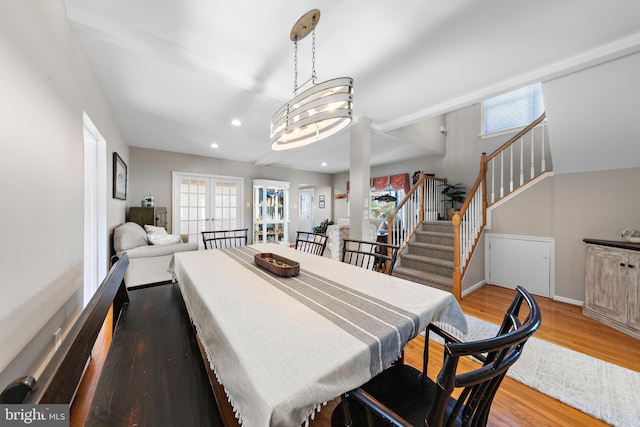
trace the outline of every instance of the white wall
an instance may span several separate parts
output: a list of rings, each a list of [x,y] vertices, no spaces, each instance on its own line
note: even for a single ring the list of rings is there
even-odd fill
[[[640,167],[640,145],[637,140],[640,133],[640,120],[638,120],[638,99],[640,95],[640,84],[637,79],[640,74],[640,54],[634,54],[543,83],[543,90],[551,140],[551,150],[554,161],[554,169],[556,173],[571,173],[589,171]]]
[[[0,247],[0,270],[2,274],[0,293],[0,389],[20,375],[35,374],[43,356],[53,348],[53,332],[60,327],[64,330],[79,311],[83,300],[83,110],[87,113],[106,139],[108,155],[116,149],[127,162],[128,149],[117,128],[108,105],[79,40],[68,25],[63,0],[3,0],[0,4],[0,127],[0,190],[3,204],[0,210],[0,233],[3,243]],[[124,203],[108,198],[107,227],[112,227],[124,219]],[[111,176],[107,180],[111,194]],[[107,170],[111,173],[110,159]]]

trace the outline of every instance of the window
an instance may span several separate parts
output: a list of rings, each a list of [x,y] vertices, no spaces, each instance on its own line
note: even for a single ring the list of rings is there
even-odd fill
[[[536,84],[509,92],[483,101],[482,104],[482,135],[498,132],[520,127],[525,126],[532,122],[544,112],[544,104],[540,82]]]
[[[374,219],[377,218],[386,218],[391,211],[396,208],[397,204],[404,198],[404,190],[399,190],[397,191],[392,189],[380,191],[372,190],[370,193],[370,218]]]

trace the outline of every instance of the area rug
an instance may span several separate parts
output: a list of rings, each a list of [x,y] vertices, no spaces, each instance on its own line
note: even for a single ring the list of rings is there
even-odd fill
[[[640,426],[640,373],[614,365],[581,353],[532,337],[526,344],[521,358],[512,366],[507,375],[513,379],[607,423],[621,427]],[[442,324],[437,325],[465,341],[470,341],[495,336],[499,327],[494,324],[466,315],[470,332],[461,336],[460,332]],[[431,339],[439,340],[431,333]]]

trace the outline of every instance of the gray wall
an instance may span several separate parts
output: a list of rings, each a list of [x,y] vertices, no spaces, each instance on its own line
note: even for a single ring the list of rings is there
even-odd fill
[[[166,206],[169,212],[168,221],[171,229],[172,215],[172,172],[186,172],[225,176],[244,177],[244,204],[243,211],[244,227],[252,229],[252,209],[246,207],[246,203],[251,201],[252,195],[252,179],[266,179],[290,182],[290,241],[295,238],[295,233],[297,229],[298,215],[297,207],[299,202],[298,192],[301,185],[319,187],[315,192],[316,205],[319,194],[324,194],[328,205],[324,210],[316,210],[315,225],[323,219],[318,211],[331,212],[331,199],[330,188],[332,181],[332,175],[270,166],[256,166],[251,163],[231,161],[208,157],[197,156],[135,147],[130,147],[130,162],[129,166],[131,205],[139,206],[142,198],[149,192],[154,195],[155,206]]]
[[[637,185],[640,180],[640,168],[565,174],[559,174],[545,179],[492,211],[490,232],[502,234],[549,237],[555,239],[555,296],[578,302],[584,301],[585,245],[582,240],[586,237],[607,240],[620,240],[620,233],[622,229],[629,227],[640,229],[640,200]]]
[[[116,151],[128,162],[128,148],[116,125],[104,94],[98,83],[80,41],[67,23],[63,0],[4,0],[0,7],[0,118],[0,191],[4,205],[0,212],[0,234],[4,243],[0,250],[0,270],[2,274],[0,293],[0,389],[20,375],[35,374],[44,356],[54,347],[53,332],[59,328],[64,331],[82,308],[83,290],[83,110],[87,113],[107,141],[108,175],[107,227],[111,228],[124,219],[125,202],[111,199],[111,152]]]
[[[582,240],[588,238],[620,240],[620,230],[629,227],[640,230],[640,193],[637,185],[640,180],[640,154],[637,141],[640,133],[640,122],[636,119],[638,86],[637,76],[640,71],[640,55],[635,54],[542,83],[548,120],[549,144],[553,158],[554,176],[547,178],[492,210],[490,231],[495,233],[555,238],[555,297],[578,303],[584,301],[585,246]],[[473,274],[465,279],[464,287],[472,285],[484,277],[484,268],[474,265]],[[474,257],[473,263],[484,262]]]

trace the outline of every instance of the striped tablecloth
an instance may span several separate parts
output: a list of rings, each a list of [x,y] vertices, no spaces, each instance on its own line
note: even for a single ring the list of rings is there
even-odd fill
[[[221,383],[242,425],[248,427],[284,426],[289,427],[304,425],[320,405],[366,382],[397,358],[406,343],[433,321],[444,321],[466,333],[466,320],[455,299],[450,293],[274,244],[259,244],[231,249],[176,253],[171,267],[180,285],[188,308],[207,353],[211,367]],[[262,252],[275,253],[300,263],[300,275],[289,278],[277,277],[254,264],[254,255]]]

